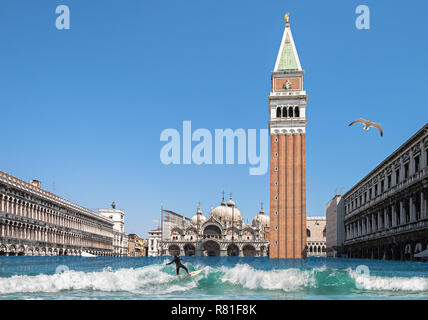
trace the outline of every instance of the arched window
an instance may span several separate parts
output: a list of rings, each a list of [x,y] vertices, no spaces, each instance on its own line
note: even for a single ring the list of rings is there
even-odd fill
[[[295,112],[294,110],[295,117],[300,117],[300,114],[299,107],[295,107]]]
[[[291,117],[293,117],[293,107],[290,107],[288,112],[288,116]]]
[[[310,237],[311,235],[311,233],[309,229],[306,230],[307,234],[307,237]]]
[[[323,237],[326,237],[326,228],[324,228],[323,233]]]
[[[282,110],[282,117],[287,117],[287,107],[284,107]]]
[[[282,108],[278,107],[276,109],[276,117],[279,118],[281,117],[281,109]]]

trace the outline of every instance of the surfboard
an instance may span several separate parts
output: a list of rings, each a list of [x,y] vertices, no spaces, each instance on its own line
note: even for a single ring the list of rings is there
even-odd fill
[[[185,278],[189,278],[197,275],[203,271],[203,269],[198,270],[194,271],[193,271],[188,274],[182,276],[183,280]]]

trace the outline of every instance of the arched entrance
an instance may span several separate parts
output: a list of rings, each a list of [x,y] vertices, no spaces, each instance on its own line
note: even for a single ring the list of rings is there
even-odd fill
[[[227,255],[230,256],[239,256],[239,248],[234,244],[232,244],[228,246],[227,251]]]
[[[243,248],[243,255],[246,256],[255,256],[255,248],[251,245],[245,245]]]
[[[184,246],[184,250],[185,256],[194,256],[195,254],[195,246],[192,244],[187,244]]]
[[[209,240],[210,241],[206,241],[203,245],[204,256],[219,256],[220,254],[220,246],[217,242]]]
[[[204,238],[213,238],[220,239],[221,235],[221,231],[219,227],[215,225],[209,225],[204,229],[203,236],[204,234]]]
[[[178,255],[180,255],[180,249],[178,245],[171,245],[168,247],[168,251],[171,256]]]

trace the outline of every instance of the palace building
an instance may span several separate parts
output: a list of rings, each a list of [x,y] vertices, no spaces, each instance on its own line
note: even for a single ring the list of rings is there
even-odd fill
[[[98,213],[80,206],[42,189],[39,181],[33,180],[29,183],[0,171],[0,255],[50,255],[79,255],[84,251],[92,254],[113,256],[114,221]]]
[[[344,218],[345,236],[344,247],[347,257],[395,260],[413,260],[415,254],[428,249],[428,214],[427,209],[428,187],[428,123],[409,139],[353,187],[343,196],[344,206]]]
[[[326,257],[326,217],[307,217],[307,231],[306,229],[307,237],[307,256]]]
[[[306,119],[305,115],[307,96],[303,86],[304,75],[293,38],[287,13],[285,20],[285,28],[274,69],[271,75],[271,91],[268,99],[270,116],[269,127],[271,142],[270,189],[270,258],[304,258],[306,254],[306,206],[305,145]]]
[[[251,224],[244,223],[241,212],[236,206],[232,198],[226,203],[223,196],[220,206],[211,210],[209,216],[204,216],[199,205],[195,215],[190,219],[168,210],[163,210],[162,237],[161,241],[162,255],[171,255],[178,254],[184,256],[267,256],[269,244],[268,238],[269,228],[269,216],[265,214],[262,207],[258,213],[253,219]]]

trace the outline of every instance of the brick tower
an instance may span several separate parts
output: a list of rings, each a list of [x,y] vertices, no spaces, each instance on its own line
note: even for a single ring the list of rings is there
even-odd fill
[[[269,254],[271,258],[306,258],[306,213],[305,138],[306,121],[305,114],[307,96],[303,88],[304,71],[302,70],[290,27],[288,13],[285,17],[285,27],[274,70],[271,74],[271,91],[268,99],[270,116],[269,127],[271,139],[270,193],[270,239]]]

